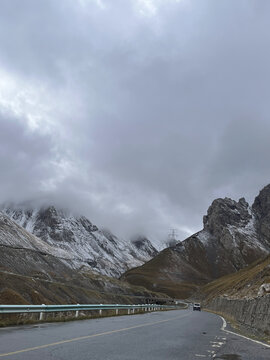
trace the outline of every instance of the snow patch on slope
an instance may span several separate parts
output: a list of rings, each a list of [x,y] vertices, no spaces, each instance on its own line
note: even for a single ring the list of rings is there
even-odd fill
[[[199,232],[196,235],[196,237],[205,245],[207,245],[208,244],[211,237],[211,234],[207,231],[205,230],[203,230]]]
[[[249,221],[245,224],[242,226],[238,226],[238,227],[231,225],[227,226],[230,233],[231,234],[235,244],[237,247],[237,240],[236,242],[237,236],[238,234],[242,235],[245,239],[246,244],[250,247],[255,248],[259,248],[259,249],[267,251],[266,247],[259,241],[256,229],[256,221],[255,216],[249,208],[249,212],[251,216]]]
[[[151,259],[157,252],[150,242],[146,241],[140,248],[133,243],[117,237],[106,230],[100,230],[86,218],[82,216],[74,216],[63,210],[58,209],[52,207],[38,209],[8,208],[1,210],[19,225],[39,238],[47,245],[47,251],[57,256],[72,260],[72,266],[79,267],[87,267],[102,274],[112,276],[119,276],[129,268],[136,267]],[[25,241],[24,246],[30,246]]]

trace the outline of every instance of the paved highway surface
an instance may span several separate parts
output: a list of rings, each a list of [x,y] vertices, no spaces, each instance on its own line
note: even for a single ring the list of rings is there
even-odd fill
[[[270,360],[270,348],[222,331],[222,319],[216,315],[205,312],[194,312],[190,310],[176,310],[174,311],[148,313],[141,315],[123,316],[62,323],[54,323],[31,326],[25,326],[0,329],[0,359],[33,360],[159,360],[173,360],[180,359],[184,360],[209,358],[233,360]]]

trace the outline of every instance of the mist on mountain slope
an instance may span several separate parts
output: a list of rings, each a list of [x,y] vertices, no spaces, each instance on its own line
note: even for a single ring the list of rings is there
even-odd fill
[[[269,6],[269,1],[212,1],[174,0],[162,1],[116,0],[110,3],[102,1],[71,1],[61,2],[50,0],[43,3],[32,0],[3,0],[0,7],[0,202],[11,201],[18,203],[31,200],[37,206],[41,204],[53,204],[86,215],[95,225],[108,227],[115,233],[128,238],[135,233],[145,235],[158,244],[166,239],[170,229],[177,229],[177,239],[182,240],[202,227],[202,216],[213,198],[228,196],[235,199],[245,196],[250,203],[258,190],[270,181],[270,171],[268,157],[270,146],[269,99]]]

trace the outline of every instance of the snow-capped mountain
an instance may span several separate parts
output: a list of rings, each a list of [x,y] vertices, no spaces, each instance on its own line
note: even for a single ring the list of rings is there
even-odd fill
[[[0,269],[10,273],[14,273],[22,275],[37,274],[41,277],[50,278],[50,274],[54,269],[58,275],[71,273],[73,268],[75,268],[71,256],[64,250],[60,249],[56,249],[45,242],[41,239],[30,233],[10,219],[9,217],[0,212],[0,246],[1,250],[0,265]]]
[[[160,295],[151,293],[142,288],[135,288],[127,283],[114,278],[108,277],[92,271],[90,265],[81,267],[83,263],[81,260],[76,261],[70,252],[48,244],[43,240],[30,233],[7,216],[0,212],[0,304],[25,304],[29,303],[36,304],[49,304],[54,303],[58,304],[69,303],[95,303],[99,302],[108,303],[128,303],[136,301],[140,301],[144,303],[146,298],[151,298]]]
[[[203,220],[204,225],[203,229],[173,247],[163,250],[152,260],[138,268],[129,270],[123,277],[134,285],[143,284],[150,289],[155,288],[156,291],[164,291],[171,295],[178,297],[186,297],[191,295],[198,287],[222,276],[233,273],[262,258],[270,253],[270,184],[259,193],[251,207],[242,197],[238,202],[228,198],[214,200]]]
[[[38,238],[42,239],[44,243],[49,246],[49,253],[58,256],[67,258],[72,260],[73,266],[80,267],[84,266],[105,275],[118,277],[129,268],[138,266],[151,259],[157,252],[149,240],[143,237],[138,241],[130,242],[117,237],[107,230],[100,230],[94,225],[84,216],[75,216],[67,211],[52,206],[36,209],[12,205],[14,206],[5,206],[1,209],[4,214]]]

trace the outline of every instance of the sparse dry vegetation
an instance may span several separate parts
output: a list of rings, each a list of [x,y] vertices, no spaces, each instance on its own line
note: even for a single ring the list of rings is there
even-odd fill
[[[233,298],[255,297],[258,293],[258,290],[262,284],[266,283],[270,283],[270,255],[262,260],[258,260],[249,266],[235,273],[222,277],[203,286],[200,290],[207,300],[210,300],[218,296],[224,295]]]
[[[166,249],[161,253],[157,256],[142,266],[132,269],[126,272],[123,277],[125,279],[132,285],[140,285],[150,290],[169,295],[174,298],[187,298],[197,289],[196,285],[177,279],[177,273],[170,273],[163,271],[163,268],[168,268],[168,258],[171,254],[171,249]]]

